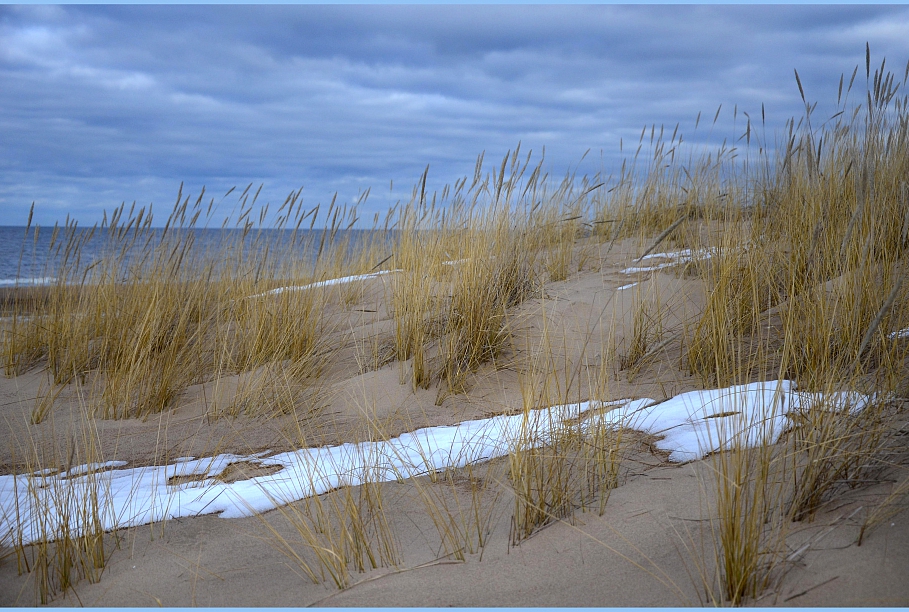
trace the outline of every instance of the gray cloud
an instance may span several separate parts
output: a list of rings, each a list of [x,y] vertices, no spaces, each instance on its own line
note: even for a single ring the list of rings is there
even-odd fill
[[[307,205],[328,201],[335,190],[346,203],[371,186],[370,206],[379,209],[406,195],[428,162],[433,187],[472,172],[476,155],[485,150],[492,161],[522,141],[524,150],[545,148],[549,167],[559,175],[576,165],[588,147],[597,153],[585,159],[581,172],[616,169],[620,162],[619,139],[635,142],[644,124],[679,124],[688,142],[732,138],[732,108],[758,116],[764,103],[770,132],[801,111],[792,71],[797,67],[809,98],[820,101],[819,113],[832,108],[840,74],[864,62],[864,44],[869,41],[877,64],[886,55],[898,73],[909,56],[909,9],[897,6],[420,6],[3,6],[0,15],[0,224],[22,224],[34,199],[39,222],[48,224],[69,214],[88,224],[125,199],[168,209],[182,180],[193,193],[205,186],[219,194],[234,185],[264,182],[263,197],[274,203],[302,184]],[[716,128],[692,133],[698,111],[710,118],[721,103],[726,110]]]

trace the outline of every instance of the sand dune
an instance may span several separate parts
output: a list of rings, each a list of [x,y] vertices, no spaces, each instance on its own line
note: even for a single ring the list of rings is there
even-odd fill
[[[88,477],[74,466],[42,465],[43,474],[23,475],[20,455],[31,439],[50,458],[52,448],[64,448],[81,420],[78,389],[62,390],[51,418],[37,426],[28,423],[35,399],[49,383],[43,369],[0,380],[0,402],[5,426],[0,448],[0,520],[6,545],[11,544],[16,524],[34,524],[28,509],[28,484],[42,483],[46,493],[83,482],[100,488],[114,546],[98,582],[81,581],[54,605],[131,606],[161,605],[274,606],[650,606],[711,605],[716,597],[712,476],[720,443],[736,437],[744,445],[773,444],[791,425],[801,403],[822,400],[787,381],[755,381],[749,386],[710,391],[673,365],[679,356],[668,349],[645,356],[632,376],[614,371],[605,337],[626,353],[634,335],[635,311],[642,300],[656,300],[662,309],[663,337],[678,333],[704,303],[703,281],[673,271],[691,252],[655,253],[647,259],[664,262],[644,270],[633,267],[636,242],[627,240],[590,258],[582,270],[515,309],[510,350],[469,377],[468,391],[439,397],[438,386],[422,389],[401,382],[411,362],[364,367],[367,347],[377,348],[389,334],[388,278],[374,273],[349,279],[366,285],[355,304],[333,297],[333,315],[342,321],[338,351],[326,374],[329,390],[325,406],[313,417],[209,419],[210,407],[237,391],[238,377],[191,386],[169,412],[143,419],[97,421],[100,462]],[[909,602],[909,524],[902,513],[886,519],[857,545],[858,531],[869,513],[893,488],[887,480],[843,492],[812,520],[787,525],[781,572],[756,605],[904,605]],[[626,433],[614,488],[600,514],[598,500],[588,499],[517,544],[512,537],[514,501],[507,454],[517,446],[544,448],[562,431],[588,436],[597,422]],[[394,543],[375,563],[349,569],[348,588],[339,591],[301,532],[301,517],[314,516],[317,498],[326,522],[338,521],[338,508],[369,507],[368,522],[380,514],[386,523],[367,523],[368,548],[375,553],[381,541]],[[573,402],[524,412],[527,373],[517,366],[539,347],[545,328],[558,358],[554,379],[577,373],[560,395]],[[19,575],[14,554],[0,560],[0,604],[33,605],[33,574]],[[825,401],[832,410],[857,411],[874,398],[831,394]],[[341,279],[308,288],[337,292]],[[451,532],[460,533],[461,551],[451,551]],[[447,511],[449,534],[440,528],[439,509]],[[593,384],[604,371],[613,373],[606,386]],[[40,534],[24,530],[25,543]],[[301,562],[320,577],[315,583]],[[277,290],[254,297],[268,300]]]

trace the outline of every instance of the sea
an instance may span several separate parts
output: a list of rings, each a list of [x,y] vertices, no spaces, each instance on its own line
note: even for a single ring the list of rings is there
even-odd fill
[[[107,229],[74,228],[73,241],[81,243],[78,261],[67,255],[63,229],[55,240],[52,228],[0,226],[0,287],[53,285],[64,275],[63,282],[76,282],[87,278],[91,283],[91,272],[104,257],[119,257],[118,253],[125,246],[124,256],[119,259],[125,269],[139,259],[147,243],[157,245],[165,234],[163,229],[155,228],[144,230],[135,241],[115,238]],[[243,230],[232,228],[225,229],[193,228],[180,230],[184,241],[192,234],[191,256],[184,259],[190,262],[208,262],[231,249],[232,253],[240,252],[241,261],[250,262],[267,252],[270,270],[280,270],[282,263],[294,262],[315,267],[319,244],[324,230],[299,230],[295,237],[292,230],[278,229],[255,229],[244,234]],[[337,245],[346,239],[349,252],[354,251],[376,237],[376,233],[370,230],[349,229],[337,231],[333,238]],[[231,265],[238,265],[236,257],[231,257]],[[383,239],[388,243],[390,253],[390,238],[387,234]],[[174,240],[174,230],[170,230],[168,238]]]

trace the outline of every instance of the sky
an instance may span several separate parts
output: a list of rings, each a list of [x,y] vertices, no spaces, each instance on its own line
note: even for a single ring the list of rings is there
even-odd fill
[[[69,216],[89,226],[122,202],[153,206],[162,225],[183,181],[183,195],[198,195],[203,186],[221,207],[231,207],[246,184],[263,185],[259,202],[278,206],[291,191],[301,189],[304,206],[327,205],[336,192],[340,203],[353,203],[369,187],[371,196],[360,206],[363,220],[409,196],[427,165],[430,192],[472,173],[481,151],[490,169],[519,144],[538,161],[545,146],[545,167],[552,175],[614,173],[636,145],[644,125],[678,129],[693,146],[742,136],[745,111],[755,120],[765,108],[767,144],[803,106],[793,71],[797,69],[808,100],[819,102],[818,114],[833,110],[840,75],[862,65],[856,84],[863,97],[866,41],[875,67],[885,57],[900,81],[909,56],[909,7],[896,5],[758,6],[678,5],[272,5],[102,5],[0,5],[0,225],[24,225],[34,201],[34,224],[51,225]],[[711,131],[710,121],[722,103],[720,119]]]

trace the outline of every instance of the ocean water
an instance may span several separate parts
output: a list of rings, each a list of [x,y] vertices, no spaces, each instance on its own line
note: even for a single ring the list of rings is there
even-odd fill
[[[152,229],[140,234],[136,240],[116,241],[105,229],[92,231],[88,228],[76,228],[71,238],[80,244],[78,260],[66,252],[66,239],[61,231],[54,240],[52,228],[0,226],[0,287],[43,285],[59,282],[80,282],[85,277],[90,283],[92,271],[99,267],[94,265],[105,257],[118,257],[117,253],[125,246],[124,255],[121,259],[123,271],[138,263],[147,243],[158,245],[163,235],[163,229]],[[197,264],[214,260],[217,267],[220,257],[229,251],[234,254],[239,252],[243,262],[261,263],[266,252],[271,269],[280,269],[281,264],[292,261],[315,266],[316,257],[323,230],[299,230],[295,240],[291,230],[254,230],[244,235],[240,229],[194,229],[182,230],[184,239],[192,239],[191,256],[185,259]],[[351,230],[337,232],[334,238],[336,244],[348,238],[349,251],[354,251],[376,235],[370,230]],[[237,257],[230,257],[230,265],[237,266]],[[169,239],[174,240],[174,232],[170,231]],[[390,244],[390,238],[385,235],[384,239]]]

